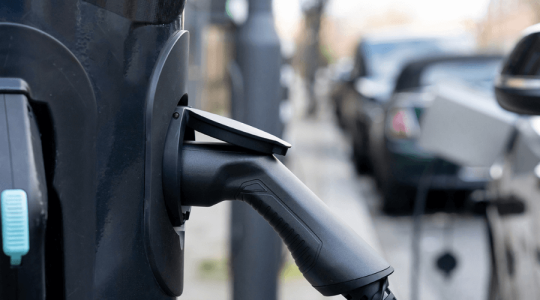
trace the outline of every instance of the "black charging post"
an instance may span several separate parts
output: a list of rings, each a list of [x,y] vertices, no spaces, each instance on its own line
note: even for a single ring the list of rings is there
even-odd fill
[[[20,5],[20,1],[8,0],[1,3],[0,40],[10,41],[0,44],[0,78],[12,78],[29,86],[32,93],[7,91],[2,104],[18,106],[0,114],[4,120],[15,116],[16,128],[0,127],[0,134],[21,137],[25,142],[6,152],[6,142],[0,144],[2,164],[9,157],[11,166],[16,160],[8,152],[32,153],[25,162],[35,162],[26,172],[36,185],[18,188],[2,180],[2,189],[25,189],[29,199],[42,199],[27,206],[43,224],[35,227],[37,233],[44,232],[44,249],[34,247],[40,242],[31,242],[29,251],[11,252],[14,266],[22,256],[18,279],[23,288],[15,292],[13,299],[35,299],[42,298],[74,300],[111,299],[147,299],[172,300],[182,295],[184,250],[182,225],[187,217],[187,206],[209,206],[224,200],[240,200],[249,204],[264,216],[285,242],[307,280],[323,295],[343,295],[348,299],[394,299],[387,287],[387,278],[394,270],[345,224],[329,212],[326,206],[272,155],[285,154],[289,144],[271,135],[244,124],[187,107],[188,55],[189,33],[183,29],[182,14],[185,1],[169,0],[86,0],[68,1],[51,9],[37,9],[51,6],[53,1],[40,0],[38,5]],[[194,141],[194,129],[232,144],[200,144]],[[29,265],[40,283],[21,281],[20,276]],[[4,256],[0,269],[0,276],[10,277],[11,259],[7,264]],[[31,263],[31,257],[44,258],[44,270]],[[0,280],[0,289],[9,288],[10,280]],[[24,293],[42,287],[38,296]],[[23,199],[22,193],[5,196]],[[40,197],[31,196],[37,190],[41,191]],[[0,176],[5,179],[7,169],[3,169]],[[40,142],[43,162],[41,167]]]

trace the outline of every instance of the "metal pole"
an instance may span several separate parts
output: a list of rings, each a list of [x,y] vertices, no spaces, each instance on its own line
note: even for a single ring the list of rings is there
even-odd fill
[[[308,99],[307,116],[314,116],[317,111],[317,101],[315,93],[315,88],[316,72],[321,66],[320,41],[321,18],[327,1],[325,0],[318,0],[320,1],[309,2],[310,4],[304,7],[307,33],[305,35],[304,56],[302,61],[308,94]]]
[[[231,112],[234,118],[275,135],[281,134],[281,122],[279,118],[279,105],[281,98],[280,74],[281,60],[280,43],[274,25],[271,0],[249,0],[249,16],[245,23],[239,27],[236,33],[236,62],[242,78],[240,86],[244,86],[242,92],[233,93]],[[233,279],[233,300],[275,300],[277,296],[277,283],[280,266],[282,245],[277,233],[252,208],[241,202],[234,201],[232,206],[231,251],[231,260]]]
[[[210,15],[209,11],[210,1],[206,0],[186,1],[186,8],[185,29],[190,32],[190,51],[189,49],[190,60],[188,86],[189,103],[191,107],[202,108],[201,100],[202,92],[204,85],[204,71],[206,63],[205,59],[206,55],[206,50],[205,31],[210,22]]]

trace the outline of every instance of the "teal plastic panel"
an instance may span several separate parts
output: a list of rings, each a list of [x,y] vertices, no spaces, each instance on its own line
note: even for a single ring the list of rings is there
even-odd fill
[[[29,244],[29,228],[27,196],[25,191],[18,189],[12,189],[8,190],[4,190],[1,194],[1,208],[2,230],[2,241],[4,253],[11,258],[11,265],[20,265],[22,256],[28,253],[30,245]]]

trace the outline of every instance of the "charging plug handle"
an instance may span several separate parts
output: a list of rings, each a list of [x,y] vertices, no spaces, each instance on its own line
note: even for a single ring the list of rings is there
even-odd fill
[[[181,156],[181,175],[182,205],[209,207],[225,200],[240,200],[250,205],[270,223],[286,244],[300,270],[308,281],[323,295],[328,296],[348,293],[361,287],[367,286],[375,282],[384,281],[393,271],[391,266],[346,224],[333,215],[327,206],[278,160],[274,156],[223,143],[206,144],[193,142],[184,142]],[[364,299],[351,296],[347,299]],[[383,292],[383,284],[378,285]],[[366,299],[378,299],[371,296]]]
[[[194,130],[215,138],[243,148],[249,150],[265,154],[274,154],[285,155],[291,146],[290,144],[272,135],[253,127],[234,120],[193,108],[184,106],[178,106],[172,116],[168,130],[165,144],[163,160],[163,192],[169,218],[174,227],[182,226],[185,221],[185,216],[182,211],[182,206],[185,205],[181,200],[182,188],[180,183],[182,182],[182,162],[181,158],[183,142],[195,139]]]
[[[172,116],[165,145],[163,163],[163,194],[172,226],[182,226],[185,220],[181,207],[190,206],[209,207],[225,200],[238,200],[246,202],[262,215],[279,234],[290,251],[304,277],[323,295],[328,296],[341,294],[350,300],[390,300],[394,298],[387,288],[387,278],[393,271],[392,267],[348,226],[331,213],[328,207],[281,163],[273,154],[285,155],[291,145],[281,139],[243,123],[199,110],[179,105]],[[190,142],[194,140],[194,130],[226,142],[209,144]]]

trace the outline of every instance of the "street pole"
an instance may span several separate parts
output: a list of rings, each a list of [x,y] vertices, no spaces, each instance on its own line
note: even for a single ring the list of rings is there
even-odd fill
[[[189,66],[188,93],[190,106],[201,109],[202,107],[202,91],[204,87],[204,79],[206,63],[206,42],[205,33],[207,28],[210,23],[210,14],[209,10],[210,4],[210,0],[196,0],[192,1],[186,2],[185,12],[185,30],[190,31],[190,44],[189,55],[190,59]]]
[[[268,132],[275,135],[280,135],[282,126],[279,116],[279,106],[281,99],[280,73],[281,61],[280,42],[274,27],[274,23],[271,0],[249,0],[249,18],[236,30],[236,63],[241,75],[241,85],[242,91],[238,93],[233,92],[231,110],[233,118]],[[281,263],[282,244],[276,232],[256,212],[243,202],[237,201],[232,203],[231,254],[231,262],[233,278],[233,300],[275,300],[277,296],[277,287],[278,275]]]
[[[317,1],[310,1],[302,8],[304,9],[306,29],[304,48],[304,56],[302,60],[303,67],[303,71],[306,82],[308,94],[308,99],[307,116],[312,116],[316,115],[318,105],[315,92],[316,71],[321,67],[320,42],[321,21],[323,13],[327,0],[319,0]]]

